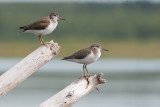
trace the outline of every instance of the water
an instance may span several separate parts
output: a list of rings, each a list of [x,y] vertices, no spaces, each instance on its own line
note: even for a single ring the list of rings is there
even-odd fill
[[[100,85],[99,89],[100,91],[95,90],[88,95],[83,98],[75,104],[74,103],[73,107],[128,107],[160,107],[160,70],[158,65],[160,65],[160,60],[151,60],[121,59],[108,59],[104,60],[98,60],[94,65],[89,65],[88,68],[91,74],[96,74],[103,71],[104,75],[103,77],[107,80],[106,84]],[[21,84],[0,99],[0,107],[36,107],[45,100],[52,96],[61,90],[82,75],[82,65],[72,63],[60,61],[58,60],[53,61],[46,65],[38,71],[36,72]],[[0,59],[0,65],[4,64],[3,65],[3,69],[1,65],[0,67],[1,74],[9,68],[16,64],[21,59]],[[110,65],[109,69],[108,69],[107,65]],[[144,68],[142,68],[146,66],[149,69]],[[121,65],[115,65],[119,63]],[[132,68],[132,64],[135,66]],[[136,61],[138,64],[137,66]],[[117,67],[120,66],[120,68]],[[111,68],[112,65],[112,70]]]
[[[160,59],[125,59],[101,59],[96,62],[87,66],[87,68],[93,72],[101,71],[106,72],[151,72],[160,71]],[[65,61],[59,59],[55,59],[49,62],[45,65],[38,71],[43,72],[58,72],[56,71],[65,72],[71,72],[79,70],[80,72],[82,69],[82,65],[80,65],[76,63]],[[20,58],[0,58],[0,72],[6,71],[17,63],[22,59]]]

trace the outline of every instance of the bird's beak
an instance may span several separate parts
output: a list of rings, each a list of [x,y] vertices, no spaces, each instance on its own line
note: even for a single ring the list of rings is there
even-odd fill
[[[102,48],[103,51],[109,51],[109,50]]]
[[[65,19],[61,17],[59,17],[60,20],[64,20],[65,22]]]

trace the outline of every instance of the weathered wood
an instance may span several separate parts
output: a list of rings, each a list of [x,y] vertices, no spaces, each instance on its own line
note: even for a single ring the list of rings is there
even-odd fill
[[[42,45],[37,49],[30,54],[19,62],[19,63],[14,66],[6,72],[0,76],[0,97],[4,95],[12,89],[22,82],[38,69],[49,61],[55,56],[59,53],[60,48],[57,43],[54,43],[52,39],[47,45],[47,46]]]
[[[106,80],[105,79],[101,79],[102,73],[100,73],[100,74],[92,76],[89,77],[89,84],[87,87],[87,80],[82,76],[68,86],[55,95],[45,101],[41,104],[40,103],[39,107],[69,107],[76,102],[81,98],[89,93],[93,90],[97,88],[99,84],[102,84],[106,82]]]

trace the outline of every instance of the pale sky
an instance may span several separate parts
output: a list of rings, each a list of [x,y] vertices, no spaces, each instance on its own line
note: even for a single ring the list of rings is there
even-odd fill
[[[0,2],[118,2],[116,3],[123,2],[127,2],[125,1],[130,2],[134,2],[137,1],[135,2],[140,1],[147,1],[155,3],[160,3],[160,0],[0,0]]]

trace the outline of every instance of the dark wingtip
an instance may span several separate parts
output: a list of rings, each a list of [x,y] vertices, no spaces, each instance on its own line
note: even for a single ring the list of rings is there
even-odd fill
[[[22,28],[22,32],[25,32],[27,30],[23,27],[25,26],[19,27],[20,31]]]
[[[19,27],[19,29],[23,29],[25,27]]]
[[[65,57],[60,60],[65,60],[69,59],[69,57]]]

